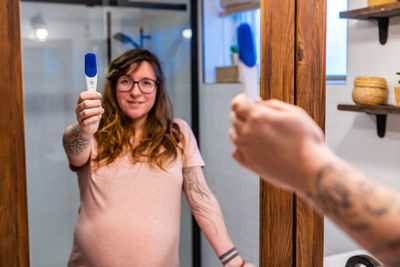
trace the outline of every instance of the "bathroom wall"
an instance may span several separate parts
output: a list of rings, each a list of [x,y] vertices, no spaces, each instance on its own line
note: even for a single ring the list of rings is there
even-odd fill
[[[388,104],[395,104],[393,88],[398,79],[395,74],[400,68],[400,17],[390,18],[389,35],[388,42],[384,45],[379,44],[377,21],[348,20],[348,67],[347,82],[343,84],[327,84],[326,95],[326,141],[329,147],[338,155],[360,169],[366,174],[396,189],[400,189],[400,115],[388,115],[386,133],[385,138],[379,138],[376,133],[376,120],[374,116],[363,113],[342,111],[337,110],[337,104],[353,104],[351,96],[354,79],[358,76],[379,76],[387,79],[389,92]],[[347,235],[338,230],[330,221],[326,219],[325,228],[325,255],[330,256],[359,249],[359,246],[349,239]],[[367,0],[350,0],[349,5],[349,10],[366,7]]]
[[[232,158],[233,146],[228,136],[228,131],[231,126],[229,118],[231,99],[243,90],[240,84],[206,84],[203,80],[203,64],[201,63],[199,68],[200,92],[200,148],[206,164],[204,171],[208,184],[220,203],[227,227],[235,246],[245,260],[258,266],[259,260],[259,177],[252,173],[239,166]],[[205,7],[203,11],[204,21],[198,22],[205,27],[213,27],[215,34],[220,34],[222,29],[222,22],[217,15],[219,11],[216,0],[204,0]],[[220,266],[220,262],[203,234],[202,239],[202,267],[208,267]],[[222,47],[215,46],[212,51],[200,49],[199,54],[200,62],[203,62],[203,53],[213,53]],[[203,49],[203,37],[200,33],[199,40],[199,47]],[[202,27],[198,31],[203,32]],[[207,37],[213,39],[212,35]]]
[[[399,175],[400,171],[400,116],[388,115],[386,134],[385,138],[379,138],[376,133],[376,125],[375,116],[362,113],[340,111],[336,109],[338,104],[352,104],[351,94],[354,80],[357,76],[379,76],[387,79],[389,92],[388,103],[394,105],[394,94],[393,89],[398,79],[394,73],[400,70],[400,54],[397,49],[400,45],[400,17],[394,17],[390,21],[388,42],[384,45],[379,44],[377,21],[348,20],[348,70],[346,83],[328,84],[326,91],[326,141],[329,147],[338,155],[360,169],[365,173],[394,188],[400,189]],[[232,97],[241,91],[240,85],[232,84],[203,84],[200,89],[201,97],[201,144],[202,152],[207,164],[205,171],[209,184],[219,199],[229,228],[237,230],[232,233],[234,241],[243,247],[249,258],[258,260],[258,231],[258,188],[258,181],[256,176],[240,168],[231,158],[230,154],[233,148],[226,134],[229,128],[229,104]],[[343,253],[360,252],[360,247],[327,219],[325,225],[325,256],[335,256]],[[216,1],[206,0],[207,6],[203,12],[215,29],[220,27],[217,16],[218,8]],[[213,252],[204,238],[203,247],[203,260],[207,266],[214,266],[218,262],[213,256]],[[349,9],[355,9],[367,6],[367,0],[351,0],[349,4]],[[240,222],[229,214],[247,214],[251,219],[246,219],[248,223]],[[238,193],[237,188],[247,188]]]

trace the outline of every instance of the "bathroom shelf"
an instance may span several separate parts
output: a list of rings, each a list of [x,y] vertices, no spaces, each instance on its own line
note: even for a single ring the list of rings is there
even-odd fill
[[[356,105],[340,104],[337,106],[338,110],[347,111],[362,112],[366,113],[370,115],[376,115],[377,127],[377,133],[379,137],[384,137],[386,128],[386,122],[387,114],[400,114],[400,107],[398,107],[391,105],[372,106],[368,105]]]
[[[239,67],[236,65],[234,66],[216,67],[216,83],[239,83]]]
[[[379,27],[379,40],[382,45],[386,43],[388,36],[389,17],[398,16],[400,15],[400,2],[394,2],[396,3],[391,3],[358,9],[348,11],[340,12],[340,18],[356,19],[365,20],[377,20]]]
[[[252,3],[234,4],[227,7],[224,11],[219,13],[220,18],[221,17],[237,13],[241,12],[255,9],[260,8],[260,3],[258,3],[252,2]]]

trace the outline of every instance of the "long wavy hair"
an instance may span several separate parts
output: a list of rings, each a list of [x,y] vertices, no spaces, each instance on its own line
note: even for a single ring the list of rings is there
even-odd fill
[[[95,133],[95,137],[98,144],[98,154],[94,159],[98,167],[110,164],[116,160],[120,155],[128,150],[132,156],[133,164],[146,157],[149,164],[153,167],[157,166],[163,170],[165,170],[166,163],[175,161],[178,155],[178,150],[182,150],[180,143],[183,139],[183,135],[177,123],[173,122],[173,109],[172,104],[165,87],[165,79],[160,62],[156,56],[147,50],[141,49],[134,49],[126,52],[114,60],[110,65],[103,95],[102,107],[105,109],[99,126],[99,130]],[[138,144],[134,146],[132,143],[132,138],[135,134],[132,126],[132,119],[124,114],[118,104],[116,96],[116,89],[117,81],[121,76],[126,75],[131,66],[135,64],[137,69],[144,61],[148,62],[153,68],[158,84],[156,91],[156,97],[154,105],[148,114],[144,127],[143,132]]]

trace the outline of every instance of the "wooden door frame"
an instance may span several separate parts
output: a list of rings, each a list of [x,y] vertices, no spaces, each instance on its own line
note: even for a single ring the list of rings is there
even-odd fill
[[[325,105],[325,34],[326,0],[261,0],[262,20],[262,75],[261,84],[263,98],[276,98],[303,107],[324,129]],[[0,65],[2,70],[0,74],[0,113],[3,117],[0,121],[0,241],[0,266],[15,266],[22,267],[29,266],[29,246],[25,154],[23,104],[19,2],[15,0],[1,0],[0,5]],[[263,182],[261,186],[260,221],[260,266],[313,266],[320,267],[323,263],[323,218],[315,213],[311,208],[292,194],[283,191]]]
[[[0,125],[0,234],[0,266],[13,266],[24,267],[29,266],[29,247],[27,201],[26,175],[25,156],[24,127],[23,96],[22,83],[21,48],[19,5],[19,0],[1,0],[0,5],[0,106],[0,112],[1,116]]]
[[[325,123],[325,78],[326,0],[261,0],[262,63],[261,88],[261,95],[266,99],[275,98],[304,108],[323,130]],[[289,266],[319,267],[323,266],[323,217],[319,215],[309,206],[294,195],[261,181],[260,195],[260,266],[276,267]]]

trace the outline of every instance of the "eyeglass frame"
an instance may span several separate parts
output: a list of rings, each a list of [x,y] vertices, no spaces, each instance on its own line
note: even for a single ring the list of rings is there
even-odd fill
[[[132,91],[136,83],[138,86],[139,91],[143,94],[150,94],[154,92],[154,91],[158,89],[158,86],[160,82],[158,80],[154,80],[150,78],[145,78],[141,79],[138,81],[136,81],[129,77],[124,75],[125,76],[120,76],[117,80],[116,86],[116,90],[120,92],[128,92]],[[119,90],[118,87],[118,83],[121,78],[122,78],[125,77],[131,80],[133,83],[130,89],[126,91],[124,90]],[[139,84],[139,83],[144,80],[149,80],[155,82],[155,84],[154,89],[150,92],[143,92]]]

